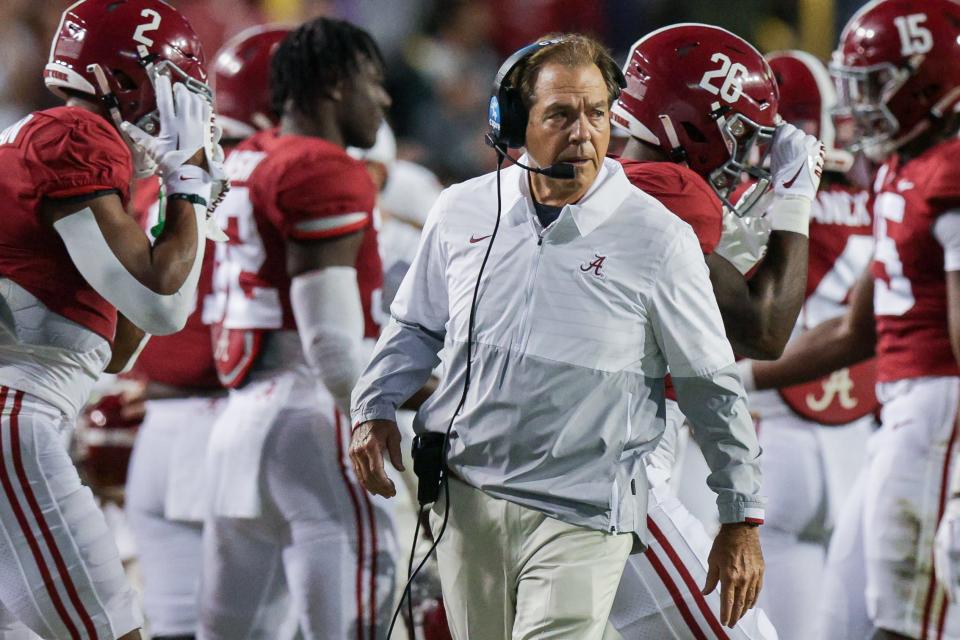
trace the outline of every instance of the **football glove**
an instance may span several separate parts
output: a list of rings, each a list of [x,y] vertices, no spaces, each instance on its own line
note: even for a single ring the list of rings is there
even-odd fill
[[[157,136],[152,136],[133,124],[124,121],[121,126],[127,135],[157,167],[167,194],[178,193],[193,193],[209,201],[211,179],[208,173],[206,180],[197,180],[192,169],[187,176],[179,175],[185,163],[212,140],[212,112],[210,104],[201,96],[192,92],[182,83],[172,84],[167,76],[159,75],[156,80],[156,94],[160,131]]]

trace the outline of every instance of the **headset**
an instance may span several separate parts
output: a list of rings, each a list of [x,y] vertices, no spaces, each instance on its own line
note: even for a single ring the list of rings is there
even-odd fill
[[[470,384],[475,317],[479,287],[500,224],[502,209],[500,173],[505,159],[526,170],[556,179],[574,179],[576,167],[569,163],[557,163],[541,168],[524,165],[512,158],[507,149],[524,147],[528,115],[519,88],[508,83],[513,70],[542,48],[563,42],[566,38],[557,38],[533,43],[518,50],[508,57],[496,74],[488,110],[488,130],[484,141],[497,152],[496,184],[497,188],[497,217],[474,285],[468,323],[467,353],[462,394],[444,433],[431,432],[417,436],[413,442],[414,468],[418,478],[418,501],[420,505],[408,566],[408,578],[401,598],[393,614],[387,637],[391,637],[397,619],[406,599],[411,634],[415,635],[411,590],[412,583],[437,547],[448,523],[450,498],[446,460],[450,434],[454,421],[463,408]],[[442,523],[429,549],[414,570],[413,565],[418,536],[426,505],[437,500],[442,488],[445,497]],[[618,86],[613,99],[617,99],[626,82],[622,72],[612,59],[602,60],[601,70],[605,78],[613,77]]]
[[[514,70],[539,51],[547,47],[563,42],[565,38],[557,38],[533,43],[518,50],[508,57],[496,73],[488,109],[488,130],[484,141],[496,151],[500,162],[507,159],[527,170],[557,179],[574,179],[575,167],[568,163],[557,163],[543,168],[531,167],[521,164],[508,155],[507,150],[511,148],[519,148],[525,146],[525,135],[529,114],[523,102],[520,88],[511,83]],[[618,85],[612,100],[618,99],[621,92],[626,86],[626,81],[622,71],[612,59],[601,60],[601,71],[606,79],[612,76]]]

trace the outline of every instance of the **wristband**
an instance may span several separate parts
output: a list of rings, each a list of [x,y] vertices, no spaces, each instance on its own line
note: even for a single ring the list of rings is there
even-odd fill
[[[812,203],[808,198],[801,196],[781,196],[777,195],[771,205],[767,217],[770,222],[772,231],[786,231],[800,234],[809,237],[809,226]]]
[[[166,197],[169,201],[176,200],[184,200],[193,204],[202,206],[202,207],[206,208],[208,203],[204,198],[198,195],[190,193],[174,193]]]

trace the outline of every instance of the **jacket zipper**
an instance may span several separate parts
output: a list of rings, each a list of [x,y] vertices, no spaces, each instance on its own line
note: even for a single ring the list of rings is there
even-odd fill
[[[609,529],[611,533],[617,533],[620,516],[621,506],[621,502],[619,494],[619,484],[615,476],[613,486],[611,500],[611,520]],[[633,393],[628,391],[626,405],[626,430],[624,447],[631,441],[633,434],[633,430],[631,409],[633,402]],[[631,494],[635,495],[635,482],[631,478],[630,483]]]
[[[524,301],[518,326],[518,333],[515,345],[520,353],[525,352],[527,343],[526,334],[526,321],[528,314],[528,309],[532,302],[535,281],[538,272],[543,250],[543,232],[538,234],[537,247],[533,262],[533,266],[527,282]]]

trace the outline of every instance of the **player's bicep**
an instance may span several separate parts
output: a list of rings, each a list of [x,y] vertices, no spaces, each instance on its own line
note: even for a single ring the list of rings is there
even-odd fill
[[[337,266],[355,267],[364,235],[362,231],[356,231],[348,234],[327,239],[313,240],[300,240],[288,239],[286,246],[287,252],[287,273],[292,278],[298,275],[309,272]]]

